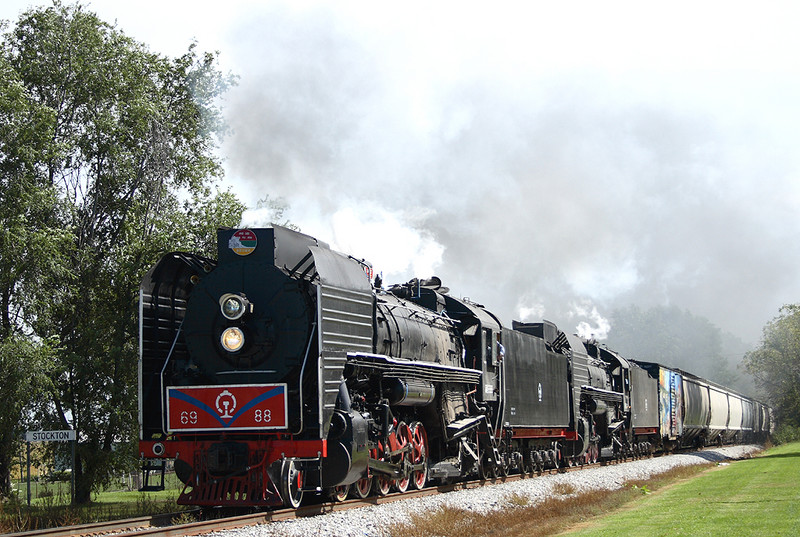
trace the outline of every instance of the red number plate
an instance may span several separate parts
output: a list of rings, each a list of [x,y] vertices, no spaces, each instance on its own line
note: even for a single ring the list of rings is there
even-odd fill
[[[188,431],[278,429],[286,428],[287,404],[286,394],[287,388],[285,384],[264,385],[201,386],[193,387],[167,387],[167,428],[169,432]]]

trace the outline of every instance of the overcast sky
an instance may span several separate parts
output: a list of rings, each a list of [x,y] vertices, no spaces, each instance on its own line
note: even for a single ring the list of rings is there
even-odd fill
[[[290,206],[289,216],[303,231],[373,263],[389,282],[436,274],[457,294],[486,304],[506,321],[552,319],[564,329],[605,336],[614,306],[671,304],[688,310],[753,343],[782,304],[800,302],[800,152],[796,150],[800,125],[799,2],[612,2],[364,2],[280,1],[174,2],[94,0],[88,7],[129,35],[163,54],[179,56],[195,38],[201,50],[219,50],[223,66],[241,77],[224,102],[233,134],[222,148],[229,184],[249,204],[266,195],[283,197]],[[0,9],[0,18],[13,20],[32,2],[7,0]]]

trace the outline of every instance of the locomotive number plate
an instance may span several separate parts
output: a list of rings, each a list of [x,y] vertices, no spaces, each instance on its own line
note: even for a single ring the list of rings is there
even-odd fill
[[[283,384],[258,385],[167,387],[167,432],[209,431],[216,430],[248,430],[283,429],[287,427],[287,386]]]

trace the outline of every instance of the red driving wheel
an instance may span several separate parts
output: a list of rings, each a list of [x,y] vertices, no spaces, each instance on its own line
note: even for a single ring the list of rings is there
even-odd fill
[[[427,456],[428,446],[427,435],[423,424],[419,422],[412,422],[410,427],[412,448],[411,455],[411,464],[415,466],[422,465],[422,469],[414,470],[411,477],[412,482],[415,488],[419,490],[425,487],[427,481],[428,469],[428,454]]]
[[[403,450],[399,456],[398,462],[402,464],[405,460],[407,456],[406,451],[403,449],[412,444],[413,439],[411,430],[405,422],[401,422],[397,424],[396,435],[396,444],[392,446],[394,451]],[[402,493],[407,491],[411,480],[409,476],[405,475],[394,480],[394,485],[397,490]]]

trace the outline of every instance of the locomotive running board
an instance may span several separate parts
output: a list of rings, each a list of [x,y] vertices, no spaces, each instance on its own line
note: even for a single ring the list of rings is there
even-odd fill
[[[446,365],[430,362],[401,359],[382,355],[358,352],[349,352],[347,356],[348,364],[352,367],[380,372],[386,375],[399,376],[436,382],[461,382],[471,384],[478,384],[483,374],[481,370]]]
[[[612,402],[620,402],[624,399],[622,393],[602,389],[587,385],[582,385],[580,388],[582,394],[587,394],[591,395],[597,399]]]

